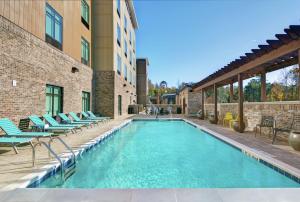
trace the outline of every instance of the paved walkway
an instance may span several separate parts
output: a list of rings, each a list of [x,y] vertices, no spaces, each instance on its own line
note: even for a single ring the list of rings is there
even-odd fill
[[[28,180],[24,177],[30,177],[29,174],[35,173],[39,173],[43,171],[42,167],[50,163],[54,159],[49,159],[47,150],[43,147],[36,147],[36,166],[32,168],[32,150],[30,145],[18,146],[19,154],[15,154],[11,147],[0,147],[0,189],[14,183],[22,183]],[[62,139],[70,146],[75,149],[100,135],[116,126],[120,125],[123,121],[130,116],[126,116],[121,118],[108,122],[92,128],[87,129],[83,129],[83,131],[75,134],[68,134],[68,136],[62,135]],[[52,148],[59,154],[66,152],[65,148],[57,141],[52,144]],[[47,138],[45,141],[49,140]]]

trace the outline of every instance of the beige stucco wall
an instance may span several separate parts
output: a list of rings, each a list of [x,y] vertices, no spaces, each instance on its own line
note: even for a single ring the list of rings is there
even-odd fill
[[[129,82],[129,73],[132,72],[132,78],[136,78],[136,72],[135,51],[135,43],[129,43],[129,33],[131,30],[133,41],[135,41],[135,32],[126,5],[126,1],[121,1],[120,18],[117,12],[117,1],[92,1],[93,15],[93,33],[92,37],[93,47],[93,61],[92,65],[94,69],[94,84],[93,88],[94,96],[94,110],[98,113],[100,113],[106,116],[118,117],[118,95],[122,95],[122,115],[127,114],[128,110],[128,105],[136,103],[136,81]],[[121,55],[122,63],[120,76],[117,72],[117,54]],[[121,34],[121,46],[118,45],[117,40],[117,25],[120,24]],[[124,40],[127,41],[128,52],[127,57],[125,57],[124,50]],[[124,30],[124,14],[127,18],[127,35]],[[127,67],[127,81],[125,80],[124,71],[124,63]],[[134,60],[130,65],[130,51],[132,51]]]

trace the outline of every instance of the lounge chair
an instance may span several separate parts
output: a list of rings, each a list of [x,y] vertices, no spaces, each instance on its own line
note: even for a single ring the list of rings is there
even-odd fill
[[[51,137],[52,134],[53,136],[53,133],[41,132],[23,132],[10,120],[6,118],[0,120],[0,128],[5,132],[7,136],[16,137],[20,137],[24,138],[25,137],[34,138]]]
[[[63,124],[59,124],[51,115],[47,114],[43,115],[43,116],[48,123],[53,127],[59,127],[68,129],[74,133],[75,132],[79,129],[79,130],[83,130],[80,128],[84,125],[80,124],[79,125]]]
[[[46,126],[46,124],[36,115],[32,115],[30,116],[29,117],[30,121],[33,123],[35,128],[42,131],[60,132],[62,131],[64,132],[68,132],[72,130],[73,129],[68,127],[62,126]]]
[[[227,112],[225,115],[225,117],[223,119],[223,125],[224,127],[227,122],[230,128],[231,126],[230,122],[233,120],[233,116],[231,112]]]
[[[32,138],[28,138],[14,137],[1,137],[0,139],[0,143],[4,144],[8,144],[12,146],[16,154],[18,154],[19,153],[17,148],[17,144],[18,145],[25,143],[29,143],[32,147]]]
[[[102,117],[91,117],[85,112],[81,112],[81,113],[84,118],[84,120],[95,120],[100,122],[104,122],[108,120],[107,119]]]
[[[104,117],[100,116],[100,117],[95,115],[93,112],[89,111],[87,111],[88,115],[92,118],[98,118],[96,117],[103,118],[110,120],[112,118],[108,117]]]
[[[261,129],[265,127],[266,128],[270,128],[270,130],[273,136],[274,134],[273,135],[274,131],[274,117],[270,116],[262,116],[262,118],[260,124],[257,124],[255,130],[255,135],[256,137],[257,131],[258,127],[260,131],[260,136],[261,134]]]
[[[87,127],[92,125],[90,124],[92,123],[86,122],[75,122],[70,119],[67,115],[63,113],[59,113],[58,115],[63,121],[64,122],[67,124],[75,125],[82,124],[82,125]]]
[[[78,117],[74,112],[70,112],[69,114],[72,118],[74,122],[80,122],[84,123],[82,122],[89,123],[98,124],[98,121],[96,120],[83,120]]]

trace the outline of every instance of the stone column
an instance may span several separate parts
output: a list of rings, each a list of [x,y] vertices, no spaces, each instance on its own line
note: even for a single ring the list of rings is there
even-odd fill
[[[214,84],[214,112],[215,124],[219,123],[218,122],[218,115],[217,111],[218,97],[217,86],[218,85]]]
[[[204,116],[204,111],[205,97],[205,90],[203,89],[201,89],[201,101],[202,99],[201,108],[202,111],[201,118],[202,119],[204,120],[205,114]]]
[[[244,113],[243,108],[243,102],[244,100],[243,95],[244,97],[243,92],[243,79],[241,74],[238,74],[238,93],[239,99],[238,106],[238,110],[239,120],[238,118],[239,124],[239,132],[241,132],[241,134],[244,130],[245,124],[244,126],[243,114],[244,116],[243,111]]]
[[[298,98],[300,101],[300,48],[298,51]]]
[[[261,102],[265,102],[266,100],[266,74],[264,70],[261,74]]]
[[[233,98],[234,92],[234,88],[233,83],[230,83],[230,102],[231,104],[234,100],[234,96]]]

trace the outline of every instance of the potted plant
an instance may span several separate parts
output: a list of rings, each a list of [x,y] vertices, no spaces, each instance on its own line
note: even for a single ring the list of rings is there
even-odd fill
[[[239,122],[240,121],[236,120],[234,121],[233,122],[233,129],[237,132],[243,133],[245,129],[245,124],[244,121],[241,125],[241,129],[240,126]]]
[[[216,124],[217,122],[213,113],[210,113],[208,117],[210,123],[212,124]]]
[[[290,146],[297,151],[300,151],[300,131],[291,131],[289,137],[288,136],[288,141]]]

